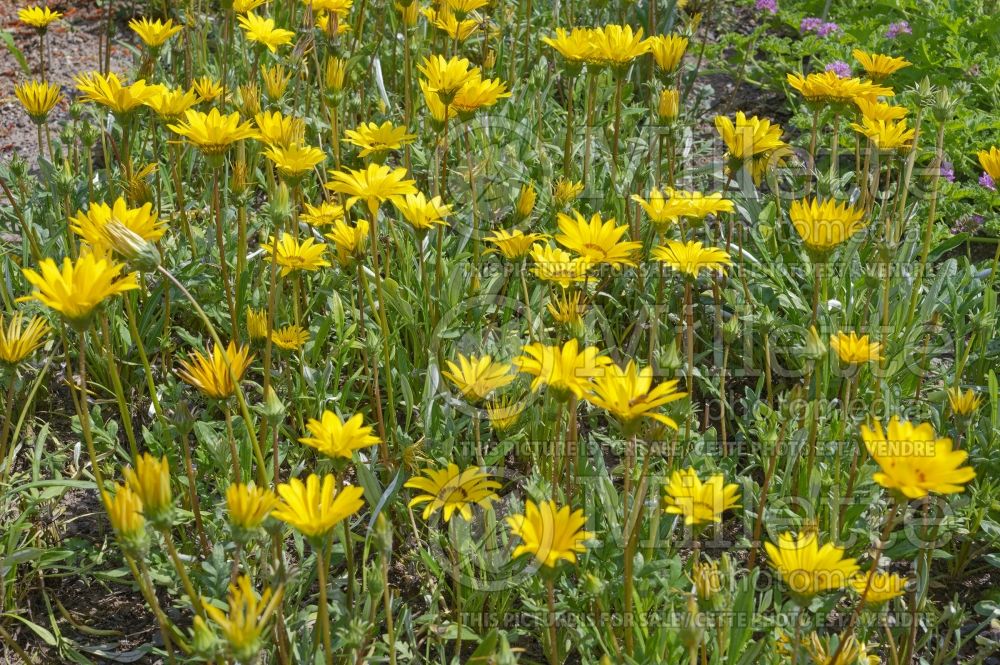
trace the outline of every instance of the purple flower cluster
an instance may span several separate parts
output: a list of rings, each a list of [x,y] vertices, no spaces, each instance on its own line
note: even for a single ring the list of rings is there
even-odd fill
[[[952,162],[946,161],[942,161],[939,171],[939,176],[949,182],[955,182],[955,174]]]
[[[776,14],[778,10],[777,0],[756,0],[756,9],[759,11],[766,11],[772,14]]]
[[[806,33],[813,32],[820,37],[825,37],[832,33],[838,32],[840,29],[839,25],[833,22],[826,22],[822,19],[817,17],[804,17],[800,24],[800,32]]]
[[[889,39],[893,39],[902,34],[913,34],[907,21],[900,21],[889,25],[886,31],[886,37]]]
[[[950,231],[954,234],[964,233],[975,234],[983,225],[985,218],[981,215],[973,214],[957,220],[952,226]]]
[[[852,74],[851,69],[849,64],[840,60],[836,60],[826,65],[825,71],[829,72],[833,72],[840,78],[850,78]]]
[[[983,187],[992,191],[996,191],[996,186],[994,181],[992,177],[987,173],[983,172],[979,179],[979,184]]]

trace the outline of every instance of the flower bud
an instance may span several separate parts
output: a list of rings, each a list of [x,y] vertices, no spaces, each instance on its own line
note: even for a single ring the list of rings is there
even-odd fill
[[[679,115],[679,102],[680,104],[679,90],[672,88],[663,90],[660,94],[658,106],[658,116],[661,121],[669,123],[677,119]]]
[[[516,215],[519,220],[527,219],[530,216],[534,209],[537,197],[536,191],[532,183],[527,183],[520,188],[519,195],[517,200],[515,209]]]
[[[160,264],[160,255],[155,246],[121,223],[113,219],[105,226],[104,231],[110,242],[114,252],[143,272],[154,272]]]

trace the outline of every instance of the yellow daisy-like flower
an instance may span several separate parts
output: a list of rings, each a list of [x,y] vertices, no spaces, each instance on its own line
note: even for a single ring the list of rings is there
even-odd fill
[[[331,92],[338,92],[342,90],[345,82],[347,73],[348,61],[344,59],[333,56],[328,56],[324,68],[324,75],[323,82],[326,88]]]
[[[430,23],[447,34],[454,41],[463,42],[477,32],[482,22],[476,18],[468,18],[460,20],[454,11],[446,4],[437,9],[430,7],[421,10]]]
[[[808,102],[819,104],[835,104],[852,102],[858,98],[873,100],[880,96],[893,96],[894,92],[891,88],[857,78],[843,78],[833,71],[826,71],[803,76],[790,72],[786,77],[790,86],[801,93]]]
[[[173,506],[171,489],[169,464],[166,456],[157,458],[145,452],[136,461],[134,467],[130,466],[124,469],[123,474],[126,482],[129,487],[138,497],[142,503],[144,516],[155,524],[169,523],[169,516]]]
[[[70,229],[88,243],[95,253],[102,255],[114,248],[113,238],[108,234],[108,225],[115,221],[147,242],[157,242],[166,232],[166,223],[159,219],[157,213],[152,210],[152,203],[147,203],[139,208],[129,208],[124,197],[119,197],[112,206],[102,202],[91,204],[86,212],[78,211],[75,217],[69,218]]]
[[[64,13],[51,10],[48,6],[44,7],[36,5],[23,8],[18,11],[18,17],[21,22],[40,31],[45,31],[50,24],[62,18]]]
[[[487,416],[494,431],[500,433],[508,431],[516,425],[526,407],[523,401],[506,394],[494,398],[487,403],[486,408]]]
[[[364,425],[362,414],[355,414],[345,421],[332,412],[327,410],[322,415],[320,420],[310,419],[305,425],[311,436],[299,438],[298,441],[315,449],[322,454],[331,458],[351,459],[353,451],[379,444],[380,438],[373,434],[373,427]]]
[[[880,342],[870,341],[868,335],[857,336],[853,331],[849,333],[839,332],[830,337],[830,346],[838,356],[843,363],[853,365],[871,362],[879,362],[882,358],[881,352],[882,348]]]
[[[864,595],[865,605],[879,605],[904,594],[907,579],[897,574],[874,570],[864,574],[859,574],[850,580],[850,585],[859,596]]]
[[[722,193],[704,194],[700,192],[691,192],[679,190],[667,189],[663,192],[654,187],[650,192],[648,200],[636,195],[631,197],[646,213],[652,223],[658,227],[662,227],[675,223],[681,218],[702,219],[710,214],[715,215],[734,211],[733,201],[724,197]]]
[[[224,88],[221,82],[209,76],[203,76],[196,79],[192,82],[192,87],[197,94],[200,102],[211,102],[222,95]]]
[[[898,121],[875,120],[869,117],[864,116],[861,123],[851,123],[851,128],[871,139],[872,143],[880,150],[886,151],[895,150],[903,151],[911,147],[916,131],[907,127],[907,122],[905,118]]]
[[[308,203],[304,203],[305,211],[301,213],[300,219],[314,226],[319,227],[333,225],[336,221],[345,219],[345,211],[343,206],[325,201],[321,201],[318,206],[314,206]]]
[[[541,41],[555,50],[570,64],[579,67],[584,63],[593,60],[595,48],[593,30],[589,28],[574,28],[568,32],[564,29],[556,28],[554,37],[543,37]]]
[[[397,168],[371,163],[367,168],[358,170],[348,169],[344,171],[330,171],[331,181],[326,183],[326,188],[339,193],[345,194],[349,197],[346,204],[349,208],[357,200],[365,201],[373,221],[380,203],[395,197],[418,193],[413,180],[407,178],[408,174],[406,168]]]
[[[473,77],[479,77],[478,68],[472,66],[469,60],[455,56],[448,59],[440,55],[430,55],[417,68],[427,81],[429,91],[437,93],[445,104],[449,104],[465,83]]]
[[[572,284],[585,281],[591,266],[590,259],[586,257],[574,257],[564,250],[552,247],[547,244],[539,243],[532,246],[530,253],[533,263],[531,269],[532,273],[544,281],[555,282],[563,288],[569,288]]]
[[[894,73],[912,64],[904,58],[891,56],[882,54],[868,53],[859,49],[853,49],[852,54],[873,81],[878,82],[883,80]]]
[[[276,101],[282,98],[286,90],[291,77],[291,72],[279,63],[272,66],[262,65],[260,69],[261,79],[263,83],[265,92],[272,101]]]
[[[561,233],[554,238],[562,246],[587,258],[593,265],[608,265],[616,269],[626,266],[635,266],[635,254],[641,249],[642,243],[635,241],[622,241],[622,237],[629,231],[628,225],[617,226],[614,217],[603,221],[599,213],[595,213],[589,221],[574,209],[573,217],[560,213],[556,216]]]
[[[881,101],[862,98],[856,98],[854,102],[863,117],[876,121],[890,121],[899,120],[905,118],[908,113],[908,108],[901,106],[895,106]]]
[[[365,254],[366,249],[369,238],[369,223],[365,220],[359,220],[355,226],[350,226],[343,220],[337,220],[331,232],[327,233],[325,237],[334,243],[338,264],[343,268],[349,268]]]
[[[233,0],[233,11],[238,14],[244,14],[255,9],[264,4],[265,0]]]
[[[279,46],[289,44],[294,36],[294,32],[276,27],[273,19],[259,16],[252,11],[237,17],[239,24],[244,31],[247,40],[264,45],[273,54]]]
[[[343,141],[360,148],[359,157],[366,157],[373,154],[378,155],[401,148],[406,145],[411,143],[416,139],[416,135],[408,132],[406,126],[396,126],[390,120],[378,125],[374,122],[362,123],[355,129],[345,131],[345,137]]]
[[[42,259],[39,265],[39,272],[26,268],[21,271],[35,290],[25,299],[35,299],[62,315],[71,325],[79,329],[86,328],[96,308],[106,299],[127,291],[140,288],[135,273],[121,274],[126,266],[107,259],[99,258],[89,252],[81,255],[75,262],[68,257],[63,259],[61,269],[52,258]]]
[[[591,388],[592,392],[584,397],[588,402],[607,411],[621,422],[622,426],[629,429],[643,418],[653,419],[676,430],[678,426],[675,420],[655,411],[661,406],[682,399],[687,394],[677,390],[678,380],[665,381],[652,388],[653,370],[651,366],[639,370],[634,361],[630,361],[624,370],[613,364],[607,366],[604,374],[595,378]]]
[[[271,147],[283,147],[304,142],[305,125],[303,119],[292,116],[283,116],[280,112],[276,111],[272,113],[266,112],[259,113],[253,118],[260,140]]]
[[[457,115],[457,110],[445,105],[438,94],[432,90],[429,85],[425,80],[421,79],[419,83],[428,111],[431,117],[432,123],[438,130],[449,120],[453,118]]]
[[[250,138],[257,138],[257,133],[249,123],[241,122],[239,113],[221,114],[217,108],[212,108],[208,114],[196,110],[190,109],[185,112],[185,120],[177,124],[168,125],[169,129],[184,138],[208,156],[219,156],[226,152],[234,143]]]
[[[424,469],[421,476],[416,476],[408,480],[403,486],[425,492],[414,497],[408,504],[411,507],[426,503],[421,517],[425,520],[439,510],[443,510],[444,521],[448,522],[456,511],[467,521],[472,521],[472,505],[478,505],[484,509],[490,507],[491,502],[498,498],[495,490],[500,488],[500,483],[493,480],[489,474],[474,466],[461,470],[455,463],[449,463],[446,469]]]
[[[268,337],[269,334],[267,310],[263,309],[257,310],[248,306],[246,310],[246,326],[250,339],[263,339]]]
[[[587,522],[582,510],[571,511],[569,506],[558,507],[554,500],[544,501],[537,505],[529,499],[525,504],[525,512],[505,519],[511,530],[523,542],[511,553],[514,559],[526,554],[531,554],[539,565],[549,568],[554,568],[563,559],[571,564],[576,564],[578,554],[586,551],[585,542],[594,537],[593,533],[582,530]]]
[[[224,612],[204,599],[202,603],[209,617],[218,627],[233,658],[239,662],[251,662],[260,650],[271,618],[282,602],[283,590],[279,588],[277,594],[267,587],[258,598],[248,576],[242,575],[230,586],[227,600],[228,611]]]
[[[270,489],[257,487],[253,484],[232,483],[227,489],[226,494],[227,515],[230,524],[238,529],[249,531],[257,529],[278,503],[278,498]]]
[[[496,229],[491,236],[486,237],[485,241],[494,245],[495,250],[511,261],[524,258],[529,254],[536,243],[547,238],[546,234],[532,233],[525,234],[519,228],[509,232],[503,229]]]
[[[553,186],[553,200],[560,206],[565,206],[577,199],[584,189],[584,183],[581,181],[573,181],[564,177],[560,177]]]
[[[0,365],[11,367],[18,365],[37,349],[43,345],[50,328],[43,319],[36,317],[29,319],[25,327],[24,318],[20,312],[15,312],[5,330],[4,325],[4,315],[0,311]]]
[[[476,402],[483,400],[496,390],[510,384],[516,379],[516,375],[510,373],[511,365],[494,362],[490,355],[478,356],[474,355],[467,357],[459,353],[457,365],[450,360],[446,361],[448,369],[440,373],[457,387],[464,398]]]
[[[493,106],[501,99],[510,97],[511,93],[507,89],[505,84],[499,79],[481,79],[478,74],[469,79],[459,90],[451,102],[449,107],[454,109],[461,114],[470,114],[482,108]]]
[[[148,541],[145,529],[146,521],[143,515],[143,506],[140,497],[126,484],[118,484],[113,495],[108,498],[107,512],[109,520],[121,544],[132,553],[141,553]]]
[[[308,271],[315,271],[331,265],[323,256],[327,247],[325,243],[316,243],[312,237],[299,241],[285,232],[277,242],[271,237],[269,243],[263,243],[261,246],[269,257],[281,268],[281,276],[286,276],[297,270]]]
[[[608,371],[607,367],[613,361],[596,347],[586,347],[581,350],[577,339],[573,338],[562,345],[549,346],[537,342],[524,346],[522,350],[523,355],[513,360],[513,365],[521,372],[535,377],[530,388],[537,393],[545,386],[557,399],[564,400],[574,395],[577,399],[583,398],[592,391],[594,379],[605,375]]]
[[[718,563],[708,558],[705,562],[695,561],[692,566],[692,571],[691,578],[699,601],[709,601],[722,590],[722,583]]]
[[[715,123],[718,132],[727,148],[729,157],[740,162],[761,156],[787,146],[781,139],[782,129],[779,125],[773,124],[768,120],[753,116],[749,118],[742,112],[736,112],[735,123],[726,116],[716,116]]]
[[[342,17],[346,17],[353,5],[353,0],[303,0],[305,4],[309,4],[312,8],[314,12],[325,12],[334,13]]]
[[[982,398],[972,389],[963,392],[959,387],[952,387],[947,390],[947,394],[948,402],[952,412],[958,416],[966,417],[971,415],[977,411],[982,403]]]
[[[864,209],[855,207],[846,202],[838,202],[834,199],[825,199],[813,198],[793,201],[789,210],[789,216],[794,227],[808,249],[819,252],[829,252],[864,228]]]
[[[328,35],[341,35],[351,31],[352,27],[346,19],[346,15],[339,12],[331,12],[323,11],[316,13],[315,27]],[[335,20],[330,19],[335,16]]]
[[[235,394],[236,385],[240,380],[253,359],[249,347],[243,346],[238,347],[232,340],[224,351],[218,346],[214,346],[210,358],[195,349],[189,356],[189,360],[179,360],[182,369],[178,370],[178,376],[210,398],[219,399],[226,399]]]
[[[491,0],[444,0],[441,4],[457,14],[464,15],[480,9],[487,6]]]
[[[844,557],[844,550],[830,543],[820,546],[816,532],[807,532],[795,537],[790,533],[784,533],[779,536],[777,545],[770,543],[763,544],[772,565],[798,600],[808,599],[820,593],[845,588],[859,569],[854,559]]]
[[[157,95],[147,100],[144,104],[149,107],[160,117],[171,122],[175,122],[187,111],[199,102],[199,96],[192,90],[162,88]]]
[[[52,110],[63,98],[59,86],[43,81],[30,81],[17,85],[14,89],[15,95],[33,122],[39,125],[44,124]]]
[[[297,350],[303,347],[309,340],[309,332],[301,326],[292,324],[271,332],[271,341],[280,348],[286,350]]]
[[[141,79],[129,85],[124,85],[116,74],[109,72],[106,76],[95,72],[91,72],[77,76],[75,80],[77,88],[82,94],[81,100],[97,103],[107,107],[115,113],[120,114],[128,113],[145,104],[160,94],[164,88],[160,85],[147,85],[145,81]]]
[[[651,53],[659,69],[666,73],[670,73],[676,70],[680,64],[689,42],[688,38],[673,34],[650,37],[649,41]]]
[[[545,307],[555,322],[574,328],[583,324],[583,316],[586,312],[586,306],[582,299],[582,295],[579,291],[569,292],[563,290],[557,295],[553,295]]]
[[[520,188],[515,206],[515,213],[519,220],[525,220],[530,216],[534,209],[537,199],[537,193],[532,183],[526,183]]]
[[[1000,181],[1000,149],[992,145],[989,151],[984,150],[977,153],[978,160],[986,173],[995,181]]]
[[[693,468],[673,472],[669,482],[664,489],[664,512],[683,516],[685,525],[701,525],[711,523],[720,523],[722,515],[725,511],[739,506],[738,484],[726,484],[723,474],[714,474],[703,483]]]
[[[337,489],[335,477],[330,473],[321,478],[315,474],[310,474],[304,483],[298,478],[293,478],[287,483],[283,483],[278,486],[278,493],[284,501],[272,512],[275,517],[287,523],[304,535],[311,538],[318,538],[327,534],[343,520],[358,512],[364,505],[362,488],[350,485]]]
[[[590,55],[590,61],[599,64],[620,68],[626,66],[636,58],[649,52],[651,48],[650,40],[644,40],[642,27],[635,31],[628,25],[609,24],[592,30],[593,51]]]
[[[716,270],[724,273],[726,266],[733,264],[729,254],[723,249],[703,246],[700,241],[668,241],[665,245],[656,247],[652,251],[652,258],[661,261],[674,270],[696,279],[702,270]]]
[[[910,499],[922,498],[930,493],[948,494],[964,492],[964,485],[975,477],[975,471],[970,467],[961,465],[968,459],[968,452],[961,450],[953,450],[952,439],[943,437],[938,438],[931,423],[913,423],[894,417],[889,422],[887,435],[880,422],[873,422],[871,426],[862,425],[861,434],[868,451],[881,469],[872,478],[882,487],[898,491]]]
[[[174,25],[172,19],[168,19],[165,23],[158,19],[151,21],[148,18],[134,19],[129,22],[129,26],[149,48],[160,48],[169,39],[183,29],[183,25]]]
[[[443,203],[440,196],[435,196],[428,200],[423,193],[418,192],[414,194],[408,194],[404,197],[393,197],[392,201],[394,205],[408,223],[417,231],[425,232],[437,225],[448,225],[444,218],[452,213],[451,207]]]
[[[286,147],[274,146],[268,147],[263,153],[276,167],[280,176],[294,182],[312,170],[326,159],[325,153],[320,149],[315,147],[294,143]]]

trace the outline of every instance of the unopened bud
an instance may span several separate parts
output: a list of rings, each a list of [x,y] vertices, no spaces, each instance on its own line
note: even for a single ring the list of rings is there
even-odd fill
[[[160,264],[160,256],[155,246],[127,227],[116,220],[111,220],[103,229],[115,253],[145,273],[155,271]]]

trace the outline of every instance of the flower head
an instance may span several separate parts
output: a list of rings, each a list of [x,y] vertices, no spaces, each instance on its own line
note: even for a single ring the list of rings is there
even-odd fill
[[[207,396],[216,399],[227,399],[235,393],[236,383],[240,381],[253,358],[248,347],[238,347],[232,340],[224,351],[218,346],[214,346],[210,358],[196,350],[191,353],[188,361],[180,360],[181,368],[177,374],[186,382],[193,386]]]
[[[1000,149],[992,145],[989,151],[984,150],[976,153],[981,166],[993,181],[1000,180]]]
[[[113,239],[108,232],[108,225],[112,222],[117,222],[147,242],[157,242],[166,231],[166,225],[152,209],[152,205],[147,203],[138,208],[130,208],[123,197],[119,197],[111,206],[103,202],[91,204],[86,212],[80,211],[69,220],[71,230],[82,238],[97,254],[104,255],[114,247]]]
[[[749,168],[755,182],[759,182],[764,171],[771,163],[775,155],[781,154],[789,146],[781,140],[782,128],[766,119],[761,119],[756,116],[748,117],[742,112],[737,112],[734,122],[725,116],[715,116],[715,126],[727,149],[726,156],[729,162],[728,169],[730,173],[745,167]]]
[[[11,367],[18,365],[37,349],[43,345],[50,329],[47,323],[41,318],[33,317],[24,326],[24,318],[21,312],[15,312],[5,330],[4,325],[4,315],[0,311],[0,365]]]
[[[850,78],[852,73],[849,64],[841,60],[834,60],[826,65],[824,71],[833,73],[842,78]]]
[[[259,597],[253,588],[248,576],[242,575],[229,588],[228,601],[228,610],[224,612],[206,601],[203,604],[208,615],[219,628],[233,658],[239,662],[251,662],[262,647],[262,640],[267,630],[267,625],[274,613],[281,604],[283,593],[281,589],[275,594],[267,587]]]
[[[40,125],[44,123],[53,109],[63,98],[59,86],[44,81],[29,81],[15,86],[14,91],[17,98],[33,122]]]
[[[268,48],[270,52],[275,53],[278,47],[290,43],[295,33],[291,31],[275,27],[275,21],[270,18],[264,18],[251,11],[237,17],[239,23],[248,41],[259,43]]]
[[[88,252],[81,255],[75,262],[69,258],[64,258],[61,269],[52,258],[43,259],[39,265],[39,272],[25,268],[23,273],[28,282],[36,288],[28,298],[37,300],[61,314],[70,324],[79,329],[86,328],[94,311],[105,299],[139,287],[135,273],[121,274],[125,266],[111,260],[97,257]]]
[[[278,241],[272,236],[267,243],[263,243],[261,246],[269,257],[281,268],[281,275],[286,276],[295,271],[316,271],[323,267],[327,267],[331,265],[323,256],[327,247],[325,243],[316,243],[313,237],[309,237],[301,241],[296,240],[291,234],[283,233]]]
[[[373,219],[380,204],[391,198],[416,193],[415,181],[407,178],[407,169],[397,168],[376,164],[369,164],[366,168],[358,170],[330,171],[331,181],[324,186],[332,191],[348,195],[346,204],[349,208],[355,201],[360,200],[365,202]]]
[[[780,534],[777,545],[765,542],[764,546],[772,565],[797,599],[806,600],[820,593],[846,587],[858,569],[854,558],[844,558],[844,550],[830,543],[820,546],[816,532],[807,532],[795,537],[790,533]]]
[[[558,225],[561,233],[554,238],[560,245],[588,259],[592,265],[608,265],[616,269],[625,266],[636,266],[634,257],[643,244],[639,241],[623,241],[622,237],[629,231],[628,225],[617,226],[614,217],[604,221],[597,212],[588,220],[574,209],[572,217],[562,213],[557,214]]]
[[[854,49],[851,54],[861,65],[871,79],[876,82],[883,80],[894,73],[912,64],[904,58],[872,53],[868,53],[859,49]]]
[[[183,25],[174,25],[172,19],[168,19],[165,23],[158,19],[151,21],[148,18],[134,19],[129,22],[129,26],[149,48],[158,48],[164,45],[168,39],[179,32],[183,29]]]
[[[448,4],[443,4],[437,9],[429,7],[422,10],[429,23],[446,33],[453,40],[462,43],[478,31],[482,23],[481,19],[471,18],[459,19],[455,11],[450,8]]]
[[[396,150],[416,140],[416,135],[408,132],[406,127],[394,125],[390,120],[379,125],[373,122],[361,123],[356,129],[345,131],[345,137],[343,141],[360,148],[359,157],[366,157],[370,155],[379,156],[391,150]]]
[[[890,120],[876,120],[866,116],[862,118],[862,123],[851,123],[851,128],[868,137],[879,150],[886,151],[896,150],[903,151],[911,147],[916,131],[907,127],[907,122],[905,118],[895,122]]]
[[[344,519],[358,512],[364,505],[362,488],[350,485],[345,486],[337,491],[335,478],[331,473],[321,478],[311,473],[304,484],[299,478],[293,478],[287,483],[283,483],[278,486],[278,492],[283,500],[273,512],[275,517],[289,524],[305,536],[316,539],[327,534]]]
[[[537,200],[537,193],[533,184],[529,182],[521,186],[515,206],[515,212],[518,219],[523,220],[527,219],[533,211]]]
[[[420,476],[416,476],[408,480],[403,486],[423,491],[408,502],[410,507],[426,504],[422,516],[425,520],[439,510],[443,510],[444,521],[448,522],[456,511],[467,521],[472,521],[472,506],[477,505],[485,509],[497,498],[495,490],[500,488],[500,483],[493,480],[489,474],[474,466],[461,470],[455,463],[449,463],[445,469],[425,469]]]
[[[533,263],[531,270],[540,280],[558,283],[563,289],[568,288],[574,283],[585,281],[591,266],[590,259],[586,257],[574,257],[567,252],[543,243],[539,243],[532,246],[530,252]]]
[[[854,78],[841,76],[841,72],[829,70],[819,73],[811,73],[804,77],[798,74],[791,73],[787,74],[787,80],[790,86],[801,93],[806,100],[818,104],[840,104],[852,102],[856,99],[861,98],[873,100],[880,96],[890,96],[894,94],[892,89],[872,82]]]
[[[148,544],[148,536],[145,529],[146,520],[143,514],[143,505],[140,496],[126,484],[118,484],[113,495],[108,498],[107,512],[109,520],[122,547],[129,553],[135,556],[144,554]]]
[[[516,375],[510,373],[511,365],[494,362],[489,355],[479,356],[474,355],[467,357],[460,353],[458,357],[458,364],[451,361],[446,361],[448,369],[440,373],[456,386],[464,398],[477,402],[483,400],[496,390],[510,384],[516,379]]]
[[[513,360],[513,364],[520,372],[534,376],[531,387],[536,393],[545,387],[558,399],[565,399],[572,395],[579,399],[590,393],[593,388],[593,380],[604,375],[612,361],[596,347],[586,347],[581,350],[577,339],[573,338],[561,346],[549,346],[537,342],[522,347],[523,355]]]
[[[258,138],[267,145],[274,147],[282,147],[304,143],[305,125],[303,119],[292,116],[284,116],[278,110],[272,113],[266,112],[258,113],[254,118],[254,123],[257,129]]]
[[[896,106],[883,102],[863,97],[858,97],[853,100],[863,117],[869,118],[872,120],[890,121],[903,119],[908,113],[908,109],[903,106]]]
[[[332,412],[325,410],[319,419],[310,419],[305,425],[311,436],[299,438],[298,441],[315,449],[322,454],[331,458],[351,459],[353,451],[379,444],[380,439],[373,434],[373,427],[364,425],[362,414],[355,414],[345,421]]]
[[[525,409],[525,405],[522,400],[514,398],[507,393],[494,398],[487,403],[486,408],[487,416],[491,426],[495,432],[502,433],[508,431],[516,425]]]
[[[255,9],[264,4],[265,0],[233,0],[233,11],[238,14],[244,14]]]
[[[722,474],[714,474],[703,483],[692,467],[673,473],[664,491],[664,511],[669,514],[683,515],[685,525],[698,525],[721,522],[722,513],[739,505],[738,485],[734,484],[726,484]]]
[[[669,123],[677,119],[680,113],[680,91],[676,88],[666,88],[661,91],[658,101],[657,108],[657,114],[660,120]]]
[[[283,96],[286,90],[291,77],[291,72],[281,64],[277,64],[272,66],[261,65],[260,69],[261,79],[263,83],[265,92],[272,101],[280,100]]]
[[[569,506],[558,507],[554,501],[550,500],[536,504],[529,499],[526,503],[524,513],[508,517],[506,520],[512,532],[520,538],[522,542],[512,553],[512,558],[516,558],[524,554],[531,554],[539,565],[549,568],[555,568],[559,561],[564,560],[572,564],[576,563],[578,554],[586,551],[585,542],[592,538],[594,534],[583,530],[586,520],[582,510],[571,511]]]
[[[964,392],[958,386],[947,389],[947,395],[948,403],[953,413],[958,416],[965,417],[970,416],[978,410],[982,403],[982,399],[972,388]]]
[[[343,268],[349,268],[364,255],[368,243],[370,226],[368,222],[362,219],[357,222],[355,226],[351,226],[342,220],[337,220],[331,232],[327,233],[325,237],[334,243],[338,264]]]
[[[877,484],[891,490],[897,490],[909,499],[922,498],[930,493],[947,494],[963,492],[965,484],[975,477],[975,471],[971,467],[962,466],[969,456],[965,450],[954,450],[951,438],[938,437],[930,423],[914,423],[893,417],[888,424],[888,433],[883,429],[880,422],[873,422],[870,426],[862,425],[861,432],[866,448],[881,469],[872,476]]]
[[[566,206],[578,197],[584,191],[584,183],[581,181],[573,181],[561,176],[553,185],[553,200],[560,206]]]
[[[858,574],[850,580],[850,585],[859,596],[863,596],[865,605],[879,605],[904,594],[907,579],[894,573],[873,570],[863,574]]]
[[[593,50],[589,57],[591,62],[603,65],[609,65],[615,68],[621,68],[627,65],[636,58],[649,52],[651,48],[650,40],[644,40],[642,27],[634,32],[630,25],[609,24],[592,30]]]
[[[193,80],[192,87],[197,94],[200,102],[212,102],[223,94],[224,88],[221,82],[209,76],[203,76]]]
[[[300,219],[316,227],[330,226],[339,220],[343,220],[345,216],[345,211],[343,206],[325,201],[321,201],[317,207],[305,202],[304,206],[305,210],[300,214]]]
[[[724,197],[722,193],[704,194],[700,192],[667,189],[664,193],[654,187],[650,192],[648,201],[637,195],[632,195],[632,200],[636,201],[654,224],[660,227],[675,223],[681,218],[702,219],[710,214],[715,215],[726,212],[734,212],[734,202]]]
[[[277,146],[271,146],[264,150],[264,154],[275,166],[282,177],[294,182],[312,170],[326,159],[325,153],[319,148],[293,143],[285,147]]]
[[[445,104],[449,104],[464,84],[474,77],[478,77],[478,68],[472,66],[468,59],[455,56],[448,59],[440,55],[430,55],[417,67],[427,82],[429,91],[437,93]]]
[[[587,308],[583,301],[581,292],[563,290],[557,295],[552,295],[546,307],[554,321],[574,329],[583,323],[583,317]]]
[[[309,331],[299,325],[291,324],[271,332],[271,340],[274,345],[282,349],[292,351],[300,349],[309,341]]]
[[[511,96],[504,83],[499,79],[483,79],[477,74],[468,79],[450,102],[449,109],[453,109],[464,117],[482,108],[493,106],[500,100]]]
[[[688,38],[672,34],[655,36],[649,39],[651,52],[658,68],[666,74],[671,73],[677,69],[680,64],[689,42]]]
[[[807,248],[817,252],[828,252],[849,239],[856,233],[865,227],[863,208],[857,208],[846,202],[838,202],[834,199],[813,199],[793,201],[788,212],[793,225]]]
[[[616,418],[627,428],[644,418],[650,418],[677,430],[677,424],[674,420],[656,411],[662,406],[685,397],[686,393],[677,390],[678,380],[671,380],[662,382],[654,388],[652,385],[653,367],[647,367],[640,370],[634,361],[630,361],[624,370],[613,364],[608,365],[602,376],[598,376],[594,379],[590,394],[585,399],[592,404],[607,411]]]
[[[231,525],[237,529],[245,531],[252,531],[258,528],[278,503],[277,497],[269,488],[259,488],[252,484],[233,483],[226,490],[226,502],[228,519]]]
[[[733,262],[725,250],[713,247],[704,247],[700,241],[692,241],[684,242],[671,240],[664,245],[656,247],[652,250],[652,257],[664,263],[674,270],[696,279],[702,270],[716,270],[722,272]]]
[[[158,458],[154,457],[148,453],[145,453],[136,460],[134,467],[128,467],[122,472],[131,491],[137,495],[143,505],[143,515],[155,525],[169,524],[171,511],[173,506],[170,479],[169,463],[166,457]]]
[[[246,310],[246,326],[250,339],[260,339],[267,338],[269,334],[268,323],[268,315],[266,309],[257,310],[248,306]]]
[[[839,332],[830,337],[830,346],[838,356],[843,364],[855,365],[870,362],[877,362],[882,359],[880,342],[870,341],[867,334],[859,336],[853,331],[849,333]]]
[[[589,28],[574,28],[568,32],[564,29],[556,28],[554,37],[542,37],[541,41],[555,50],[563,57],[570,66],[574,66],[578,69],[586,62],[591,60],[594,54],[594,41],[593,30]]]
[[[18,12],[18,18],[23,23],[34,28],[39,31],[45,31],[50,24],[62,18],[64,13],[51,10],[48,6],[44,7],[37,5],[22,8]]]
[[[492,235],[485,238],[486,242],[493,244],[496,251],[508,259],[513,260],[521,259],[528,255],[534,244],[546,238],[546,234],[530,233],[526,234],[518,229],[509,232],[503,229],[496,229]]]
[[[393,197],[392,201],[394,205],[408,223],[418,232],[425,232],[437,225],[448,225],[444,218],[452,213],[451,206],[444,204],[439,196],[435,196],[429,199],[420,191],[415,194],[408,194],[403,197]]]
[[[175,122],[188,110],[200,101],[197,95],[193,90],[162,88],[156,95],[145,102],[146,106],[150,107],[157,115],[166,120]]]
[[[907,21],[892,22],[887,28],[885,35],[887,39],[894,39],[901,34],[912,34],[912,31]]]
[[[163,86],[157,85],[147,85],[144,80],[139,80],[129,85],[124,85],[115,73],[109,72],[106,76],[95,72],[77,76],[75,80],[78,89],[82,94],[82,100],[97,103],[107,107],[116,114],[124,114],[134,110],[158,96],[163,90]]]
[[[185,112],[185,120],[168,126],[170,130],[185,138],[207,155],[212,156],[222,155],[234,143],[250,138],[257,138],[257,133],[249,123],[241,121],[239,113],[221,114],[217,108],[212,108],[208,114],[196,110],[190,109]]]

